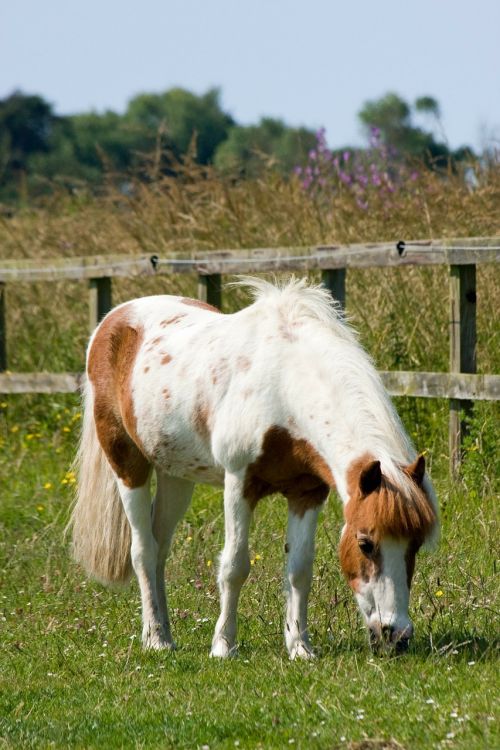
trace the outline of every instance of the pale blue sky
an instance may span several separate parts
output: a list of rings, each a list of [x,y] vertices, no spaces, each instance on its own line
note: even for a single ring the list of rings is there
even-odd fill
[[[364,102],[393,90],[411,101],[423,93],[436,97],[441,103],[446,134],[453,148],[465,143],[478,147],[485,138],[500,137],[500,0],[302,0],[79,0],[2,0],[0,6],[0,98],[16,88],[42,95],[52,103],[59,114],[108,109],[122,111],[128,99],[142,91],[158,92],[179,85],[200,94],[212,86],[221,86],[223,105],[239,123],[251,123],[266,115],[283,118],[289,125],[326,126],[329,143],[336,146],[359,143],[361,135],[356,115]]]

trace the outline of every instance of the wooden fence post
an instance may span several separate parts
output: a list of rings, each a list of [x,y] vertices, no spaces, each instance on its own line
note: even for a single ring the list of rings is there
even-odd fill
[[[450,372],[476,373],[476,265],[451,265],[449,282],[450,304]],[[450,399],[449,436],[450,469],[452,476],[457,477],[460,468],[462,439],[466,433],[467,426],[464,418],[472,414],[473,401]]]
[[[342,310],[345,310],[345,299],[346,295],[345,291],[346,273],[346,268],[340,268],[338,269],[328,269],[322,271],[322,283],[331,293],[334,299],[336,299],[340,304]]]
[[[100,321],[112,307],[112,290],[110,277],[103,277],[99,278],[94,278],[89,280],[89,322],[90,332],[92,333]]]
[[[221,274],[212,274],[208,275],[198,275],[198,299],[216,307],[221,310],[222,298],[222,289]]]
[[[5,301],[5,294],[6,286],[4,282],[0,282],[0,372],[5,371],[7,368],[6,335]]]

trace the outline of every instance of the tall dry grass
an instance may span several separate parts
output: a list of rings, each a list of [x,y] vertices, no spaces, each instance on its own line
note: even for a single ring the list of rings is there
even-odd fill
[[[174,252],[253,247],[304,246],[315,244],[390,241],[401,239],[500,235],[500,163],[481,168],[474,190],[459,173],[440,174],[423,168],[409,190],[399,189],[389,198],[372,193],[368,211],[358,207],[352,192],[338,184],[336,192],[307,193],[298,179],[284,179],[270,171],[258,180],[232,180],[188,160],[179,166],[177,177],[156,176],[148,182],[130,181],[126,195],[111,187],[100,198],[84,193],[72,196],[55,194],[43,204],[0,219],[0,258],[46,258],[114,253],[168,255]],[[353,271],[347,275],[347,309],[380,367],[447,370],[447,269],[438,268]],[[9,364],[12,370],[75,369],[82,366],[87,329],[86,285],[75,283],[12,285],[8,290]],[[478,291],[479,340],[478,359],[480,372],[494,371],[499,365],[500,335],[496,321],[500,284],[498,267],[479,268]],[[194,278],[179,275],[167,278],[114,280],[114,302],[149,293],[164,292],[195,294]],[[225,303],[227,310],[243,302],[228,292]]]

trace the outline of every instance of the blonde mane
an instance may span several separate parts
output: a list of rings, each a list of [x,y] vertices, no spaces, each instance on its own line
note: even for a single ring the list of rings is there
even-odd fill
[[[328,289],[319,284],[312,284],[305,278],[298,278],[293,275],[284,279],[275,279],[271,282],[261,278],[246,276],[239,276],[237,281],[231,283],[230,286],[239,286],[248,289],[255,302],[265,301],[266,305],[274,305],[290,323],[305,319],[315,320],[331,330],[338,337],[344,340],[357,345],[357,334],[349,325],[338,301],[334,299]]]

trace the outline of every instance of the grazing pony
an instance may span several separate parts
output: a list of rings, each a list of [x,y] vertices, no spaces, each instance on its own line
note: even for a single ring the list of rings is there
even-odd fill
[[[261,280],[245,280],[255,296],[253,305],[227,316],[203,302],[172,296],[148,296],[118,306],[105,317],[93,335],[88,348],[83,429],[78,457],[80,483],[71,519],[74,556],[92,576],[106,583],[127,581],[133,567],[141,590],[144,646],[151,649],[174,648],[165,594],[165,563],[175,528],[189,505],[195,481],[224,486],[225,540],[218,573],[221,607],[211,648],[212,657],[226,657],[235,650],[237,605],[241,588],[249,573],[248,534],[253,511],[261,498],[279,491],[288,501],[285,641],[291,658],[313,656],[306,626],[318,514],[333,487],[343,500],[345,520],[340,543],[340,565],[357,599],[372,641],[405,650],[413,629],[408,614],[409,595],[417,550],[438,531],[437,503],[422,457],[416,454],[373,365],[326,289],[293,279],[280,287]],[[151,503],[150,483],[153,467],[157,477],[157,495]]]

